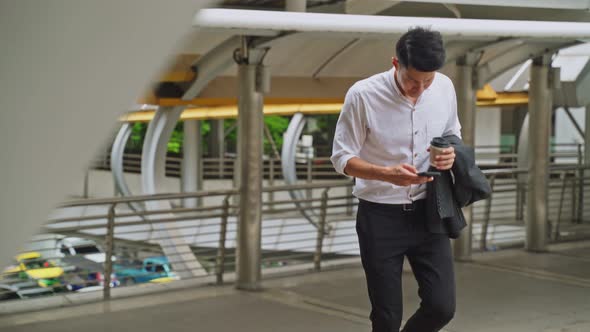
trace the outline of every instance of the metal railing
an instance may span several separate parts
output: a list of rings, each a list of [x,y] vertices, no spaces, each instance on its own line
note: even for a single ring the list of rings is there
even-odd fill
[[[522,169],[506,169],[502,170],[484,170],[493,191],[492,195],[487,199],[474,204],[474,213],[473,222],[475,226],[473,236],[474,242],[473,247],[483,251],[492,250],[503,247],[522,247],[524,243],[526,213],[527,171]],[[589,208],[584,203],[584,199],[588,197],[590,189],[590,167],[586,166],[566,165],[553,165],[550,169],[547,205],[548,233],[548,240],[553,242],[572,240],[590,237],[590,226],[585,224],[590,216]]]
[[[164,271],[172,268],[175,277],[184,272],[191,272],[194,278],[214,277],[217,283],[223,283],[224,275],[235,271],[238,205],[230,203],[239,191],[233,189],[215,191],[175,194],[165,194],[72,201],[60,205],[56,217],[51,219],[43,228],[43,233],[94,240],[105,251],[104,267],[99,270],[104,279],[101,283],[104,299],[110,299],[110,287],[143,282],[147,278],[152,280],[172,277],[165,274],[157,275],[146,270],[146,263],[150,258],[166,256]],[[327,235],[332,234],[339,229],[338,223],[350,223],[352,209],[351,180],[336,181],[292,186],[277,186],[265,188],[262,193],[275,195],[276,201],[263,203],[262,265],[264,269],[279,266],[313,263],[316,269],[320,268],[322,260],[355,255],[355,246],[350,247],[355,234],[349,234],[344,241],[332,236],[330,244],[323,243]],[[183,256],[171,249],[178,245],[170,242],[179,240],[187,246],[201,267],[182,270],[173,267]],[[297,218],[300,209],[295,203],[303,204],[305,209],[317,216],[317,223],[313,224],[302,218]],[[294,201],[288,194],[289,190],[312,190],[312,197]],[[154,206],[156,201],[167,207],[135,211],[128,207],[132,203]],[[183,207],[182,203],[196,198],[204,199],[206,205],[202,207]],[[64,257],[45,255],[43,259],[58,261]],[[56,292],[65,291],[63,282],[53,287]],[[46,248],[37,246],[34,250],[46,249],[56,251],[51,245]],[[73,268],[70,274],[85,273]],[[84,285],[84,281],[77,284],[81,289]],[[89,285],[98,286],[93,280]],[[323,251],[330,247],[329,254]],[[64,274],[59,279],[67,279]],[[340,231],[337,236],[344,237]]]
[[[518,164],[518,156],[514,146],[483,145],[475,147],[476,157],[481,168],[515,168]],[[322,156],[309,159],[296,165],[297,174],[300,179],[322,179],[341,179],[340,175],[334,172],[329,157]],[[236,166],[236,158],[229,155],[222,158],[203,158],[203,178],[208,179],[232,179]],[[577,164],[583,162],[583,144],[553,144],[550,156],[552,160],[562,159],[572,164]],[[263,177],[272,181],[283,178],[280,158],[266,156],[263,162]],[[141,154],[135,153],[125,153],[123,160],[124,172],[141,173]],[[180,177],[182,157],[169,155],[166,159],[166,175],[170,177]],[[94,161],[93,167],[99,169],[110,170],[110,156],[107,154]]]
[[[62,265],[64,279],[78,278],[83,280],[76,285],[81,287],[87,284],[103,290],[104,298],[110,298],[110,287],[148,281],[168,281],[185,272],[193,274],[189,278],[211,277],[216,283],[223,283],[225,275],[235,272],[238,206],[236,205],[237,189],[211,191],[80,200],[63,203],[43,229],[43,233],[91,240],[104,249],[104,263],[100,263],[102,280],[88,279],[90,270]],[[357,200],[351,195],[352,181],[346,180],[308,183],[292,186],[271,186],[264,188],[261,257],[263,271],[277,267],[301,265],[319,271],[325,261],[359,257],[354,214]],[[524,245],[524,221],[526,217],[526,170],[514,169],[484,170],[494,191],[489,199],[473,204],[473,248],[482,251]],[[584,203],[590,189],[589,167],[552,165],[550,173],[548,207],[548,241],[565,241],[582,238],[590,238],[590,227],[587,223],[588,209]],[[192,253],[198,262],[198,267],[180,269],[173,267],[188,252]],[[168,257],[160,264],[167,264],[168,274],[150,274],[147,267],[152,268],[160,255]],[[292,189],[310,192],[304,198],[295,200],[288,194]],[[315,217],[312,223],[303,218],[298,204]],[[203,207],[184,206],[185,202],[194,202],[197,197],[203,200]],[[135,211],[129,207],[130,203],[138,203],[150,209]],[[46,287],[56,291],[64,291],[64,283]],[[64,258],[45,255],[40,260],[58,261]],[[24,271],[19,271],[11,275],[21,283]],[[187,252],[170,250],[179,247],[179,243],[186,245]],[[56,253],[56,245],[50,244],[46,249]],[[143,273],[144,281],[133,275]],[[43,248],[37,246],[34,250],[41,252]]]

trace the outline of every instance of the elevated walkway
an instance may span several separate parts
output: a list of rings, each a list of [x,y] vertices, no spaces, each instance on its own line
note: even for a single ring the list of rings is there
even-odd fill
[[[21,314],[0,315],[0,331],[97,331],[122,330],[147,332],[158,331],[269,331],[326,331],[370,331],[368,316],[370,308],[367,297],[362,268],[358,262],[344,267],[330,269],[319,273],[303,273],[296,276],[265,278],[263,291],[254,293],[237,291],[230,285],[218,287],[201,287],[113,300],[109,303],[101,302]],[[590,331],[590,242],[573,242],[552,245],[548,253],[528,253],[521,250],[509,250],[476,254],[473,262],[456,263],[458,296],[456,317],[445,331],[469,332]],[[407,269],[404,273],[404,320],[418,307],[417,287],[411,273]]]

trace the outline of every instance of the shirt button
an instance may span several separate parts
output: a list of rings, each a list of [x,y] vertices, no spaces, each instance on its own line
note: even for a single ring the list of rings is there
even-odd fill
[[[418,157],[418,153],[416,153],[415,152],[414,157]]]
[[[418,135],[418,131],[415,131],[414,134],[417,135]]]

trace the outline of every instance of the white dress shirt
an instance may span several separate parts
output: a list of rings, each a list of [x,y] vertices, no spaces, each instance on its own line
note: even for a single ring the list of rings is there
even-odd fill
[[[344,174],[344,169],[350,158],[357,157],[373,164],[381,166],[390,166],[405,163],[415,166],[419,172],[429,169],[429,154],[427,150],[432,138],[451,134],[461,137],[460,131],[461,127],[458,120],[455,90],[451,80],[446,76],[437,72],[432,83],[417,100],[415,105],[402,94],[394,80],[395,67],[390,70],[370,77],[355,83],[348,91],[336,127],[331,160],[337,172]],[[388,204],[403,204],[425,198],[426,194],[426,185],[398,186],[384,181],[356,178],[353,194],[357,197],[369,201]]]

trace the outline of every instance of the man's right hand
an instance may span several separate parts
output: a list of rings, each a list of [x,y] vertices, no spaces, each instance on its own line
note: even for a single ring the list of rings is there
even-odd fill
[[[385,181],[400,186],[409,186],[413,184],[422,184],[428,182],[433,181],[433,177],[423,177],[417,175],[417,170],[414,166],[407,164],[403,164],[392,166],[378,166],[367,162],[357,157],[352,157],[346,164],[344,171],[347,175],[364,179]]]
[[[426,177],[417,175],[418,171],[414,166],[407,164],[401,164],[399,165],[384,167],[380,176],[381,180],[400,186],[409,186],[413,184],[422,184],[428,182],[433,181],[433,177]]]

